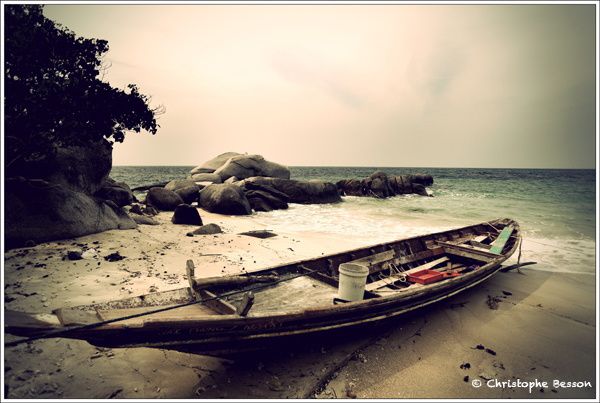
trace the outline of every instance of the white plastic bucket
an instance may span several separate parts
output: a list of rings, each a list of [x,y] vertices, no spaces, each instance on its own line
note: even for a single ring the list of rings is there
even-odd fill
[[[359,301],[363,299],[367,277],[369,273],[368,267],[354,263],[342,263],[339,267],[339,277],[338,298],[348,301]]]

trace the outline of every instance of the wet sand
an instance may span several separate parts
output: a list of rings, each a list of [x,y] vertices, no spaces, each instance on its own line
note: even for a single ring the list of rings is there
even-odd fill
[[[500,273],[486,283],[450,299],[372,329],[310,344],[225,359],[148,348],[100,349],[81,341],[56,338],[4,349],[5,398],[208,398],[517,398],[592,398],[596,395],[595,348],[595,276],[553,273],[524,269],[524,275],[515,272]],[[185,261],[191,258],[195,263],[197,276],[214,276],[254,270],[285,262],[341,251],[373,243],[366,239],[311,232],[280,233],[274,238],[260,239],[236,234],[243,231],[266,229],[258,217],[227,217],[201,212],[204,223],[217,223],[224,229],[224,234],[189,237],[185,235],[193,227],[170,224],[170,213],[160,213],[160,226],[140,226],[137,230],[114,231],[8,251],[4,261],[5,308],[36,312],[49,312],[55,308],[97,302],[186,286]],[[488,379],[549,382],[547,388],[488,387]],[[554,387],[553,380],[591,382],[591,387],[574,388]],[[72,261],[63,259],[69,249],[83,251],[84,259]],[[103,257],[117,251],[126,258],[115,262],[107,262]],[[490,298],[496,301],[497,309],[490,309],[488,302]],[[484,384],[478,388],[472,386],[473,379]],[[14,336],[5,334],[5,340],[14,340]]]

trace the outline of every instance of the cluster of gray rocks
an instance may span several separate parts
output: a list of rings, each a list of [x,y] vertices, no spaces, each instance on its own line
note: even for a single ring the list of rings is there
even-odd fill
[[[128,212],[138,224],[149,224],[147,216],[152,214],[153,210],[164,211],[174,211],[172,222],[176,224],[202,225],[201,217],[195,213],[197,206],[214,213],[229,215],[248,215],[255,211],[269,211],[288,208],[288,203],[312,204],[325,203],[333,203],[341,201],[341,196],[335,184],[321,181],[302,181],[290,179],[290,170],[285,166],[269,161],[258,155],[251,155],[228,152],[218,156],[191,170],[187,178],[173,180],[161,186],[151,185],[134,188],[135,191],[148,190],[142,205],[134,205]],[[151,209],[149,214],[144,212]]]
[[[229,215],[249,215],[253,211],[262,212],[288,208],[288,203],[310,204],[331,203],[340,202],[343,195],[368,196],[383,198],[400,194],[415,193],[428,196],[426,188],[434,182],[430,175],[417,175],[389,176],[382,172],[377,172],[364,179],[356,179],[344,180],[334,183],[315,180],[305,181],[290,179],[290,170],[285,166],[266,160],[261,155],[251,155],[228,152],[218,156],[191,170],[187,178],[173,180],[161,186],[151,186],[141,187],[133,190],[148,190],[144,204],[165,211],[175,211],[174,221],[190,224],[176,219],[178,211],[196,205],[210,212]]]
[[[250,215],[253,211],[262,212],[288,208],[288,203],[315,204],[340,202],[345,195],[385,198],[399,194],[415,193],[428,196],[426,188],[434,182],[430,175],[389,176],[382,172],[377,172],[366,178],[344,180],[334,183],[316,180],[303,181],[291,179],[289,168],[256,155],[229,152],[221,154],[190,171],[187,177],[160,184],[150,185],[132,189],[127,184],[108,178],[111,165],[111,148],[104,144],[100,144],[95,148],[81,149],[74,147],[63,150],[43,167],[44,175],[35,179],[20,177],[6,178],[6,246],[12,247],[100,232],[111,229],[129,229],[141,224],[159,224],[153,217],[160,211],[173,211],[172,223],[176,224],[203,225],[197,206],[212,213],[231,215]],[[147,191],[144,200],[138,201],[133,191]]]

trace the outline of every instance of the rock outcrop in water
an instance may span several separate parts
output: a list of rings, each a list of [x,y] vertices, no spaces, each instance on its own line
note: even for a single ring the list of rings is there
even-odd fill
[[[265,159],[260,155],[251,155],[228,152],[220,155],[191,170],[189,179],[201,187],[207,186],[200,192],[199,205],[214,212],[233,211],[225,214],[250,214],[252,210],[257,211],[269,211],[277,209],[288,209],[288,203],[299,203],[303,204],[340,202],[341,198],[336,186],[332,183],[320,181],[300,181],[290,179],[290,170],[285,166]],[[239,189],[240,193],[235,192],[226,186],[219,187],[213,186],[222,182],[226,185],[234,185]]]
[[[289,203],[308,204],[340,203],[345,195],[385,198],[405,194],[415,194],[430,196],[426,188],[434,183],[431,175],[418,174],[414,175],[389,175],[383,172],[376,172],[364,179],[348,179],[333,183],[316,180],[307,181],[290,179],[290,170],[285,166],[266,160],[261,156],[226,152],[191,170],[187,179],[176,179],[166,184],[165,189],[176,192],[188,205],[198,201],[198,206],[215,213],[241,215],[250,214],[254,211],[263,212],[289,208]]]
[[[190,171],[190,175],[202,173],[213,173],[219,168],[226,163],[229,158],[238,156],[243,154],[235,152],[227,152],[219,155],[210,160],[206,161],[202,165],[198,166]]]
[[[221,183],[234,176],[238,180],[255,176],[272,177],[286,179],[290,179],[290,173],[289,168],[280,164],[266,160],[263,156],[255,154],[254,155],[242,154],[234,152],[228,152],[220,155],[191,170],[190,177],[197,181],[208,181],[214,183]]]
[[[342,200],[336,187],[333,183],[315,180],[308,181],[304,181],[289,179],[258,177],[252,177],[236,183],[248,191],[257,190],[273,189],[278,193],[269,192],[274,196],[282,199],[281,194],[288,198],[285,202],[303,204],[321,204],[342,202]]]
[[[418,194],[424,196],[430,196],[425,187],[433,184],[433,176],[422,174],[409,175],[391,176],[379,171],[363,179],[348,179],[339,181],[335,184],[342,195],[353,196],[367,196],[379,198],[385,198],[397,195],[408,194]]]

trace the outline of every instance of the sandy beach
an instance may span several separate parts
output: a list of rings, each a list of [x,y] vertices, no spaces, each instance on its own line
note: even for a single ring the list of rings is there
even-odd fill
[[[596,392],[594,275],[553,273],[523,268],[524,275],[516,272],[500,273],[479,287],[369,331],[304,346],[225,359],[148,348],[100,349],[82,341],[56,338],[5,349],[5,391],[7,398],[445,398],[593,398]],[[223,234],[189,237],[185,235],[193,227],[170,224],[171,213],[159,213],[160,226],[140,226],[134,230],[112,231],[5,252],[5,308],[33,312],[49,312],[56,308],[96,302],[186,286],[185,260],[194,259],[197,277],[232,274],[371,244],[368,239],[310,232],[281,233],[265,240],[237,234],[244,231],[266,229],[258,216],[230,217],[200,211],[204,222],[221,225]],[[63,258],[71,250],[83,251],[83,259],[72,261]],[[103,257],[117,251],[126,259],[108,263]],[[555,382],[591,382],[591,386],[563,387]],[[531,390],[521,382],[548,382],[548,387],[536,385]],[[490,387],[495,380],[514,382],[510,385]],[[497,300],[497,309],[489,308],[488,298]],[[16,338],[5,334],[5,341]]]
[[[100,4],[13,2],[3,7],[2,203],[3,362],[0,400],[163,399],[299,399],[537,399],[598,401],[598,317],[597,2],[510,2],[509,7],[487,7],[497,2],[465,4],[318,2],[239,4],[235,2],[148,2],[139,6],[118,0]],[[80,336],[88,341],[50,336]],[[33,340],[6,333],[33,335]]]

